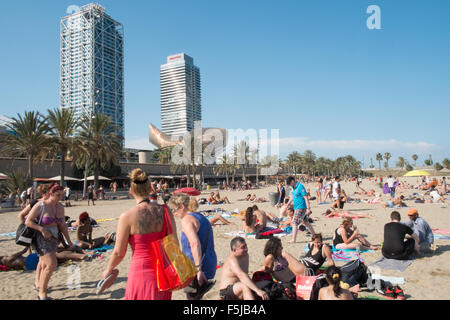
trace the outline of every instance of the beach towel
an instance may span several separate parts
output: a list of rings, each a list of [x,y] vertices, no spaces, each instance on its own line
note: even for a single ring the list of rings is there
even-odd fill
[[[450,235],[450,230],[448,229],[432,229],[433,234],[445,234],[443,235],[447,234]]]
[[[225,234],[225,235],[233,237],[235,237],[239,236],[245,238],[252,239],[256,239],[256,234],[247,234],[243,231],[239,230],[238,231],[234,231],[226,233]],[[288,233],[282,230],[280,231],[282,232],[277,231],[275,231],[279,233],[273,234],[274,237],[276,237],[280,238],[285,236],[289,234]],[[269,232],[273,230],[279,230],[281,229],[270,228],[271,227],[267,227],[260,232]]]
[[[445,240],[450,240],[450,235],[434,234],[433,233],[434,239]]]
[[[0,271],[8,271],[11,269],[9,267],[2,265],[0,265]]]
[[[87,249],[87,251],[105,252],[115,249],[114,248],[114,246],[108,245],[107,246],[106,244],[98,248],[92,249]]]
[[[322,202],[317,205],[319,205],[330,204],[327,202]]]
[[[372,273],[371,276],[373,280],[375,280],[380,279],[393,285],[401,285],[405,283],[404,278],[402,277],[394,277],[382,275],[380,274]]]
[[[0,236],[5,237],[14,237],[15,239],[16,235],[16,232],[11,232],[7,233],[1,233]]]
[[[375,262],[370,265],[372,267],[376,267],[381,269],[392,270],[396,270],[401,272],[405,271],[408,266],[412,264],[412,260],[404,260],[388,259],[384,257],[381,258],[381,259]]]
[[[366,218],[364,217],[363,217],[352,215],[351,214],[349,211],[341,211],[343,212],[338,212],[338,215],[334,216],[326,216],[326,218],[338,218],[340,219],[344,217],[352,217],[350,218],[355,219]],[[325,215],[324,213],[323,215]]]
[[[340,250],[336,251],[332,251],[332,257],[333,261],[343,261],[348,262],[354,260],[358,260],[362,262],[364,262],[364,261],[359,254],[355,251],[354,252],[350,251],[343,251]]]
[[[356,249],[336,249],[333,244],[330,251],[334,252],[338,251],[349,252],[356,252]],[[309,250],[309,244],[305,244],[304,251],[305,252],[307,253]],[[361,250],[360,252],[362,253],[369,252],[374,252],[374,250]]]
[[[95,221],[100,222],[112,221],[120,219],[118,217],[116,218],[110,218],[98,219]]]

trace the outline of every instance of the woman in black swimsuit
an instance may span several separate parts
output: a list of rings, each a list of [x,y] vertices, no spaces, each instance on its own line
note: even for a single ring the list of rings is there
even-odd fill
[[[371,249],[372,250],[376,250],[379,248],[371,244],[361,235],[355,226],[353,226],[353,220],[349,217],[345,217],[342,222],[342,223],[335,231],[333,239],[333,244],[336,249],[346,249],[367,250]],[[361,243],[352,243],[356,239]]]
[[[298,260],[288,253],[282,251],[281,241],[277,250],[273,249],[271,255],[267,254],[264,264],[264,271],[274,273],[274,276],[277,280],[277,271],[285,269],[282,267],[288,267],[289,271],[295,276],[302,276],[312,272],[314,275],[328,258],[328,265],[334,266],[334,262],[332,258],[330,247],[323,243],[322,236],[321,234],[314,234],[312,237],[312,242],[309,243],[309,251],[304,257]],[[270,242],[277,242],[278,238],[268,239],[266,246],[266,249]],[[286,272],[282,275],[285,276]]]

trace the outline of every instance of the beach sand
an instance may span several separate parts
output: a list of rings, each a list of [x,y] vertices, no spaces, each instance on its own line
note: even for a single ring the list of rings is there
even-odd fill
[[[126,256],[118,268],[120,272],[117,281],[101,295],[95,295],[96,286],[112,252],[105,253],[102,260],[98,258],[87,262],[73,262],[72,265],[59,266],[51,278],[49,296],[58,299],[123,299],[125,291],[128,270],[131,257],[131,250],[129,246]],[[382,269],[382,275],[405,278],[405,284],[401,286],[409,299],[427,299],[431,300],[450,299],[450,240],[438,240],[434,240],[437,247],[435,254],[426,254],[416,260],[403,272]],[[383,225],[389,221],[389,216],[393,209],[383,208],[378,204],[346,204],[345,210],[355,213],[369,213],[373,218],[363,218],[354,221],[361,233],[373,244],[380,244],[383,240]],[[9,300],[37,299],[37,293],[33,288],[35,271],[8,271],[0,273],[0,299]],[[118,218],[121,213],[134,205],[134,200],[113,200],[111,201],[96,201],[96,205],[87,207],[86,202],[71,202],[74,206],[66,209],[65,214],[74,219],[83,211],[88,211],[93,219]],[[450,209],[437,204],[416,204],[411,201],[406,201],[408,206],[417,208],[420,214],[433,228],[450,229]],[[244,210],[252,204],[245,201],[236,201],[253,192],[259,197],[268,197],[269,192],[277,191],[275,185],[257,190],[220,192],[222,196],[227,196],[232,203],[225,205],[201,205],[199,209],[209,209],[220,208],[230,211],[237,209]],[[219,263],[224,261],[230,250],[229,244],[232,237],[225,235],[226,232],[240,230],[243,226],[239,217],[229,219],[234,225],[217,225],[213,228],[215,247]],[[342,220],[338,218],[326,218],[321,215],[330,205],[319,205],[314,199],[311,203],[313,213],[311,217],[320,219],[313,223],[314,230],[323,234],[325,242],[332,244],[332,234]],[[248,239],[250,262],[250,273],[262,268],[264,258],[263,249],[267,240]],[[305,244],[310,240],[304,232],[299,232],[296,244],[287,244],[291,236],[282,237],[284,250],[296,257],[303,256]],[[14,232],[18,226],[17,211],[0,213],[0,233]],[[0,236],[0,255],[10,255],[21,250],[23,248],[16,245],[13,238]],[[117,220],[100,222],[98,228],[94,228],[93,237],[101,236],[110,231],[116,231]],[[217,281],[214,287],[205,295],[204,299],[211,300],[219,299],[219,286],[221,271],[219,267],[215,277]],[[367,265],[381,258],[381,251],[363,253],[362,257]],[[342,187],[350,197],[362,198],[354,194],[356,187],[354,182],[341,182]],[[278,209],[267,202],[256,204],[263,210],[278,215]],[[364,180],[361,186],[366,190],[373,189],[381,193],[381,189],[373,182]],[[70,288],[71,280],[79,274],[80,286],[73,289]],[[183,291],[175,291],[172,299],[185,300]],[[401,213],[402,221],[407,221],[407,208],[395,209]],[[424,193],[417,190],[399,190],[397,194],[410,195],[414,192]],[[402,178],[401,180],[415,184],[418,178]],[[305,185],[314,193],[314,185],[310,183]],[[76,241],[76,232],[70,232],[72,241]],[[361,295],[378,295],[374,292],[369,293],[362,291]],[[200,197],[207,198],[208,191],[204,191]],[[179,220],[176,226],[180,234]],[[387,196],[383,196],[384,201],[388,200]],[[344,261],[336,264],[343,265]]]

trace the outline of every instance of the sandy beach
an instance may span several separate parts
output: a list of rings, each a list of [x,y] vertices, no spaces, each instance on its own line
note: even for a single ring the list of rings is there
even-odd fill
[[[126,256],[118,268],[120,272],[117,281],[101,295],[95,295],[96,284],[106,266],[111,252],[104,253],[103,257],[84,262],[76,262],[59,266],[51,278],[49,296],[58,299],[106,299],[111,300],[124,298],[128,270],[131,257],[131,250],[129,246]],[[450,299],[450,240],[435,239],[436,251],[414,260],[404,272],[382,270],[383,275],[405,278],[405,283],[402,287],[408,299],[420,299],[433,300]],[[99,227],[94,229],[93,237],[101,236],[110,231],[115,231],[120,214],[135,204],[134,200],[97,201],[95,206],[87,206],[87,202],[72,202],[73,207],[66,208],[65,214],[75,220],[82,211],[87,211],[95,219],[114,219],[98,223]],[[383,227],[389,220],[389,215],[394,209],[383,208],[378,204],[351,203],[344,208],[352,213],[369,213],[372,218],[363,218],[354,221],[361,233],[373,244],[380,244],[383,240]],[[0,299],[35,300],[37,295],[33,288],[35,271],[8,271],[0,273]],[[450,229],[450,209],[438,204],[417,204],[412,201],[406,201],[407,205],[418,209],[419,213],[433,228]],[[269,192],[276,192],[276,186],[271,186],[256,190],[221,192],[221,196],[227,196],[232,203],[225,205],[201,205],[200,209],[221,208],[228,211],[245,210],[252,203],[247,201],[236,201],[249,193],[254,193],[259,197],[268,197]],[[215,247],[219,263],[224,261],[230,250],[229,244],[232,237],[225,235],[225,233],[242,229],[242,222],[237,216],[229,219],[234,225],[217,225],[213,228]],[[319,219],[312,224],[315,230],[322,233],[325,242],[331,244],[333,233],[342,220],[338,218],[326,218],[321,215],[330,205],[319,205],[314,199],[311,203],[313,213],[311,217]],[[250,261],[250,273],[262,268],[264,259],[263,250],[266,240],[247,239]],[[291,236],[282,237],[284,250],[296,257],[304,255],[303,249],[309,240],[305,232],[299,232],[296,244],[288,244]],[[14,232],[18,226],[17,211],[2,211],[0,215],[0,233]],[[10,255],[21,250],[23,248],[16,245],[13,238],[1,236],[0,241],[0,255]],[[217,282],[210,292],[205,295],[204,299],[211,300],[219,299],[219,284],[222,270],[218,268],[215,278]],[[369,265],[382,257],[380,251],[361,254],[365,263]],[[354,194],[356,187],[354,182],[341,182],[342,187],[350,197],[365,198]],[[375,182],[365,179],[361,186],[366,190],[373,189],[377,192],[383,193]],[[278,210],[268,202],[256,204],[263,210],[278,215]],[[68,287],[73,276],[79,270],[80,286],[72,289]],[[424,193],[417,190],[398,190],[397,195],[402,194],[408,196],[415,192]],[[183,291],[175,291],[172,299],[185,300]],[[402,221],[407,221],[407,208],[395,209],[401,213]],[[401,178],[400,180],[415,184],[419,178]],[[72,241],[76,241],[76,232],[70,231]],[[315,186],[310,183],[305,185],[313,192]],[[378,294],[361,291],[361,296]],[[204,191],[200,197],[207,197],[208,192]],[[179,221],[177,221],[178,233],[180,233]],[[384,195],[383,200],[387,201],[388,197]],[[343,265],[344,261],[336,264]]]

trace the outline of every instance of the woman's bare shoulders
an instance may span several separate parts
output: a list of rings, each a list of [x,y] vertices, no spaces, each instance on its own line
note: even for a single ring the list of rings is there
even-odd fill
[[[144,205],[136,206],[126,211],[121,215],[120,219],[124,222],[131,226],[131,234],[145,234],[157,232],[160,232],[162,229],[164,218],[164,210],[162,206],[154,203],[150,203]]]

